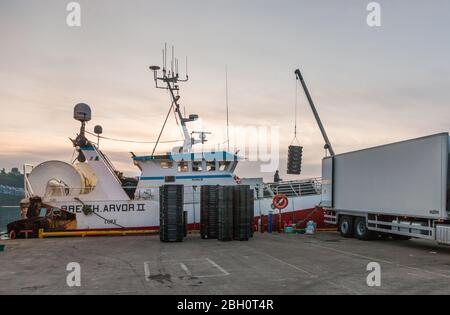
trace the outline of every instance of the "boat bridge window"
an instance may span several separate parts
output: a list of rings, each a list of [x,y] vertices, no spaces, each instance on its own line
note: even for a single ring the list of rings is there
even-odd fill
[[[163,169],[169,169],[173,168],[173,161],[161,161],[160,163],[160,167]]]
[[[200,161],[195,161],[193,162],[192,163],[192,171],[195,172],[199,172],[203,171],[203,169],[202,162]]]
[[[168,183],[172,183],[176,182],[176,177],[174,176],[165,176],[165,182]]]
[[[216,171],[216,161],[207,161],[206,164],[206,171]]]
[[[188,162],[185,162],[183,161],[178,163],[178,172],[187,172],[189,171],[189,167]]]
[[[224,171],[228,169],[229,165],[232,163],[228,161],[220,161],[219,164],[219,169],[220,171]]]

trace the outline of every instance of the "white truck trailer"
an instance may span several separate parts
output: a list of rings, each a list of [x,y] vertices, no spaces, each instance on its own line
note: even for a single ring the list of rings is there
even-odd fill
[[[434,240],[442,244],[450,244],[450,155],[449,151],[450,141],[448,132],[430,136],[332,156],[323,159],[322,168],[322,206],[326,212],[325,219],[327,223],[336,224],[343,237],[355,237],[361,240],[367,240],[382,236],[390,236],[401,239],[418,238]]]

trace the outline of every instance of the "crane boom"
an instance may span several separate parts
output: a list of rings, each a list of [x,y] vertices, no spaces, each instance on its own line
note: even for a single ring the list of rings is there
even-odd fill
[[[314,115],[321,132],[325,142],[325,147],[329,152],[331,156],[334,156],[335,154],[330,141],[325,130],[315,106],[304,80],[299,69],[298,68],[295,72],[297,78],[301,83],[309,103]]]

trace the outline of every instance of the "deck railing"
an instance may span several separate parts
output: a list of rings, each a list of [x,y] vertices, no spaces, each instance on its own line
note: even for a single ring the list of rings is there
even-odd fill
[[[289,197],[296,197],[312,195],[316,195],[321,193],[321,178],[311,178],[311,179],[291,181],[285,181],[277,183],[268,183],[263,186],[263,192],[257,195],[261,198],[265,198],[272,197],[278,194],[283,194]]]

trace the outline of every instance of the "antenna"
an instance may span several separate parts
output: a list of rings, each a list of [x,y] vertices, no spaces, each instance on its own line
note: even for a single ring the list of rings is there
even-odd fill
[[[173,75],[174,73],[174,47],[172,44],[172,52],[171,67],[171,71]]]
[[[163,67],[164,71],[165,72],[167,68],[167,43],[165,43],[164,52],[165,52],[164,55],[164,63]]]
[[[165,51],[163,47],[162,52],[162,58],[163,62],[162,65],[164,69],[165,59]]]
[[[187,128],[186,123],[194,121],[198,119],[198,115],[191,114],[187,118],[185,113],[183,113],[179,103],[180,96],[179,95],[179,82],[188,82],[187,65],[186,63],[186,70],[185,78],[181,79],[178,72],[179,68],[179,62],[175,55],[174,47],[172,44],[172,52],[171,67],[170,71],[167,71],[167,43],[165,43],[163,54],[163,64],[164,64],[161,77],[157,74],[161,67],[157,66],[148,67],[154,72],[154,79],[156,88],[168,90],[172,100],[170,109],[168,115],[169,115],[173,108],[176,116],[180,122],[183,132],[184,137],[183,152],[190,152],[193,144],[199,143],[203,140],[192,139],[188,129]],[[165,127],[165,122],[164,124],[153,151],[155,151],[157,145],[158,145],[161,134]],[[163,82],[163,85],[159,85],[159,82]],[[186,62],[187,64],[187,56],[186,58]]]

